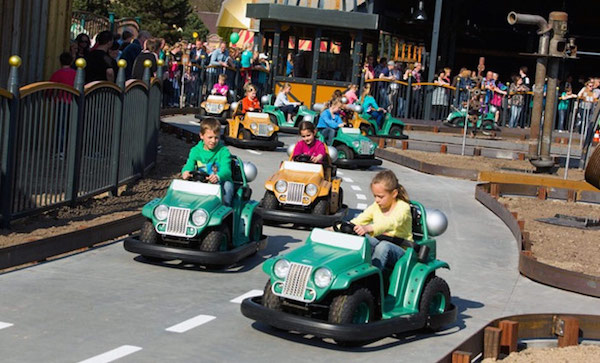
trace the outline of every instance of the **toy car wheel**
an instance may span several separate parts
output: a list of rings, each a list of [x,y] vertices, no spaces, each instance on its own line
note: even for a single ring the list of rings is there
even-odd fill
[[[238,139],[249,140],[251,139],[251,135],[250,131],[244,128],[240,128],[240,129],[238,132]]]
[[[202,107],[200,107],[199,114],[202,120],[207,115],[206,110]]]
[[[281,298],[272,292],[271,284],[270,280],[266,283],[263,294],[262,301],[263,306],[276,311],[282,311],[282,305]]]
[[[269,112],[269,118],[272,124],[273,123],[275,125],[279,126],[277,117],[273,114],[270,114]]]
[[[209,232],[203,240],[200,246],[200,250],[205,252],[209,252],[226,251],[230,243],[230,235],[229,230],[226,225],[222,225],[217,229],[213,230]]]
[[[156,231],[151,221],[146,220],[142,226],[140,236],[140,241],[144,243],[152,244],[156,244],[161,241],[161,237]],[[150,256],[142,255],[142,257],[148,261],[155,262],[161,262],[165,259]]]
[[[389,133],[391,137],[392,136],[399,137],[403,135],[402,132],[402,128],[398,126],[392,126],[390,129]]]
[[[250,241],[254,241],[252,242],[258,241],[261,239],[263,231],[263,221],[262,216],[256,213],[254,213],[252,217],[251,224],[250,236]]]
[[[362,135],[366,136],[370,136],[375,135],[375,131],[373,126],[371,125],[361,125],[360,128]]]
[[[224,128],[223,133],[223,137],[229,137],[230,135],[229,136],[230,130],[229,123],[227,123]]]
[[[262,207],[266,209],[276,209],[279,207],[279,203],[276,197],[273,192],[269,191],[266,191],[264,196],[261,202],[262,202]]]
[[[327,215],[329,214],[329,210],[330,204],[328,199],[326,198],[322,198],[318,200],[313,209],[313,213],[315,214],[322,215]]]
[[[440,314],[446,311],[450,304],[450,290],[448,284],[442,278],[435,276],[428,281],[421,296],[419,308],[419,314],[424,316],[425,320],[428,316]],[[428,322],[427,328],[433,329]]]
[[[455,127],[464,126],[464,117],[454,117],[447,122]]]
[[[338,154],[338,159],[353,159],[354,157],[354,153],[348,146],[341,144],[340,144],[336,146],[336,147]]]
[[[368,288],[359,288],[347,294],[343,294],[335,297],[330,306],[328,321],[337,324],[365,324],[373,320],[374,316],[374,297]]]
[[[484,120],[483,122],[482,120],[481,129],[482,133],[487,136],[491,136],[494,132],[494,122],[493,122],[490,120]]]

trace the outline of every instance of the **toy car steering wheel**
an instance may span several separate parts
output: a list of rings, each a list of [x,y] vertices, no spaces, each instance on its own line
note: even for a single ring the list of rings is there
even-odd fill
[[[205,183],[208,181],[209,174],[207,172],[200,170],[196,171],[191,171],[190,173],[193,181]]]
[[[293,161],[300,162],[310,162],[311,160],[311,156],[307,154],[301,154],[294,156]]]
[[[343,222],[341,221],[336,223],[332,226],[334,231],[352,235],[357,235],[354,231],[355,224],[348,222]]]

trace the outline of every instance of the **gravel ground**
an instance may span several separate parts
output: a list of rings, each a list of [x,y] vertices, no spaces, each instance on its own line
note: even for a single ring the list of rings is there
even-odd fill
[[[510,363],[536,363],[540,362],[549,363],[579,363],[598,362],[600,359],[600,346],[592,345],[580,345],[561,348],[529,348],[519,352],[513,352],[508,356],[501,360],[489,359],[484,359],[481,363],[491,363],[495,362]]]
[[[529,231],[532,244],[532,252],[537,259],[545,263],[561,268],[593,275],[600,276],[600,229],[588,230],[553,225],[536,221],[534,219],[552,217],[556,214],[563,214],[580,217],[590,217],[596,219],[600,217],[600,205],[550,200],[545,201],[532,198],[523,198],[503,197],[498,200],[507,205],[510,212],[518,212],[518,218],[525,220],[525,231]]]
[[[157,164],[147,177],[138,181],[121,187],[120,197],[111,197],[106,194],[89,199],[72,208],[67,206],[36,216],[26,218],[13,222],[12,229],[0,229],[0,248],[28,242],[85,228],[128,216],[138,213],[146,202],[154,198],[162,196],[172,180],[179,172],[186,159],[192,145],[171,135],[159,133],[159,142],[162,148],[158,156]]]

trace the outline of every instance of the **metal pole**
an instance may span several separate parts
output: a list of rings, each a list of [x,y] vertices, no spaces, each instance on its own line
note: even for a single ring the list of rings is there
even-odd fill
[[[574,124],[577,112],[575,111],[577,110],[579,101],[577,100],[576,99],[573,109],[570,126],[569,129],[569,138],[567,154],[566,159],[565,170],[564,179],[567,179],[568,175],[568,171],[570,159],[572,143]]]
[[[468,94],[468,98],[466,110],[463,132],[462,148],[461,155],[463,156],[465,155],[466,137],[467,130],[468,126],[468,117],[469,107],[471,99],[471,94],[470,96],[471,89],[467,89]]]
[[[427,82],[433,82],[437,65],[437,58],[441,17],[442,4],[443,0],[436,0],[434,20],[432,32],[431,49],[429,61]],[[430,119],[432,96],[432,92],[426,92],[424,101],[425,99],[424,112],[423,119],[428,120]]]

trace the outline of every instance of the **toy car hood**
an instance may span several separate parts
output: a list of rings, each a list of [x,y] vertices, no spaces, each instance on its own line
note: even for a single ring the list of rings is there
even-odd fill
[[[165,196],[160,203],[171,207],[188,208],[193,210],[202,208],[210,213],[212,211],[222,205],[221,198],[222,198],[220,185],[216,184],[202,183],[177,179],[173,180]]]
[[[290,182],[303,183],[305,184],[312,183],[316,185],[320,188],[322,183],[324,180],[324,175],[323,166],[320,164],[304,163],[289,161],[283,161],[278,172],[273,175],[265,184],[268,190],[274,190],[274,184],[279,180],[284,180],[289,183]]]
[[[227,103],[227,98],[226,96],[216,95],[211,95],[207,98],[206,102],[210,103],[214,103],[223,104]]]

